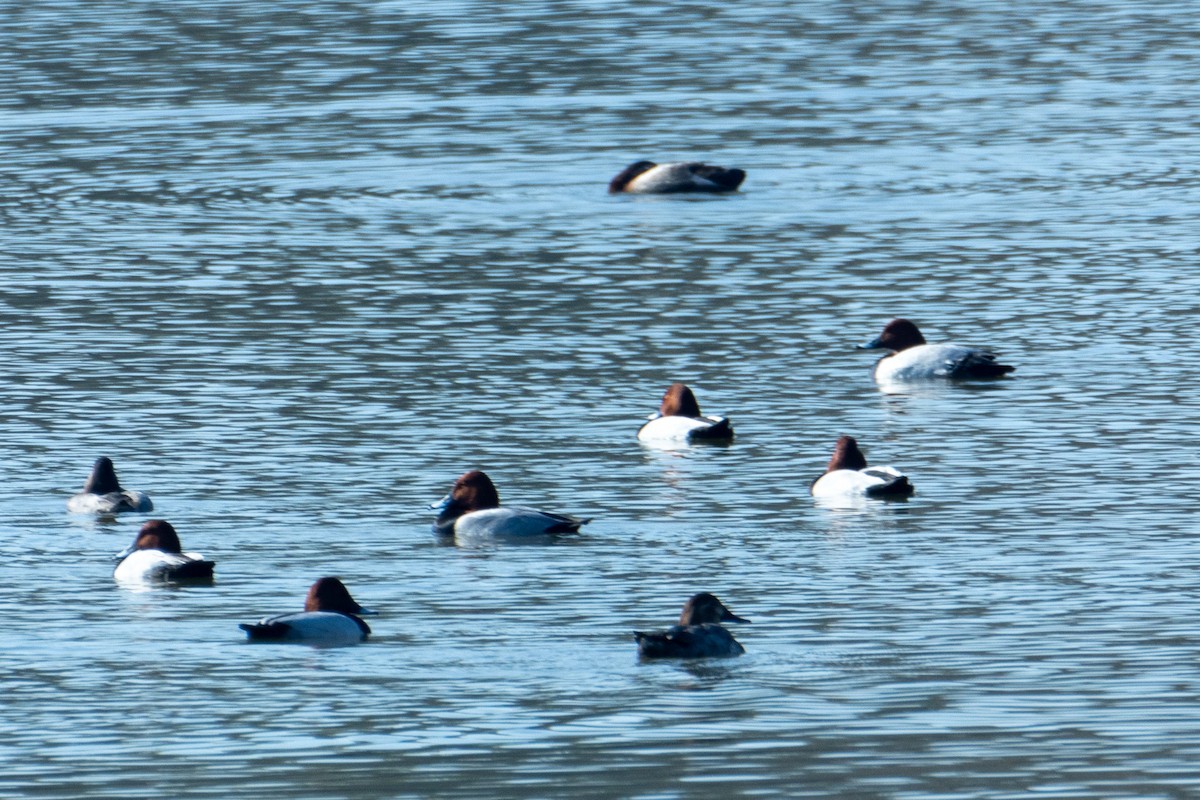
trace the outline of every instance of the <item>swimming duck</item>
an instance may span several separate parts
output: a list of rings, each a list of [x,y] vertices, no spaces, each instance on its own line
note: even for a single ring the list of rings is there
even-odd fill
[[[813,497],[826,498],[860,496],[884,498],[907,497],[915,491],[905,476],[891,466],[869,467],[853,436],[843,435],[838,439],[832,456],[823,475],[813,481],[810,490]]]
[[[696,398],[688,386],[677,382],[669,387],[663,397],[658,414],[654,416],[639,429],[637,438],[643,442],[664,441],[682,442],[695,441],[730,441],[734,436],[730,421],[726,418],[713,416],[702,416]]]
[[[743,654],[746,649],[719,623],[724,622],[749,623],[749,620],[734,615],[711,593],[703,592],[692,596],[685,604],[678,624],[664,631],[650,632],[634,632],[640,656],[648,658],[678,658],[731,657]]]
[[[888,349],[895,351],[877,361],[873,371],[874,379],[880,384],[941,378],[962,379],[997,378],[1015,370],[1013,366],[996,363],[996,355],[980,349],[948,343],[928,344],[916,325],[907,319],[898,318],[890,321],[877,338],[860,346],[860,349]]]
[[[580,527],[591,520],[519,507],[501,507],[497,490],[488,476],[480,470],[471,470],[459,476],[447,497],[429,507],[440,511],[432,530],[437,534],[464,537],[504,537],[519,538],[578,532]]]
[[[609,193],[663,194],[668,193],[697,192],[715,193],[736,191],[747,174],[741,169],[728,169],[696,162],[678,162],[659,164],[649,161],[639,161],[630,165],[613,178],[609,185]]]
[[[206,559],[199,553],[183,552],[177,532],[170,523],[164,520],[149,520],[141,526],[133,544],[115,557],[118,563],[114,571],[114,578],[119,582],[146,582],[196,580],[212,580],[215,563]]]
[[[238,624],[251,641],[302,642],[328,646],[352,644],[366,640],[371,632],[369,626],[357,615],[371,615],[377,613],[359,605],[352,597],[342,582],[337,577],[323,577],[311,585],[306,598],[304,611],[265,618],[254,624]]]
[[[140,491],[122,489],[118,482],[113,463],[108,457],[100,457],[96,461],[82,491],[71,497],[67,503],[68,511],[75,513],[115,513],[125,511],[148,512],[153,510],[153,503],[148,495]]]

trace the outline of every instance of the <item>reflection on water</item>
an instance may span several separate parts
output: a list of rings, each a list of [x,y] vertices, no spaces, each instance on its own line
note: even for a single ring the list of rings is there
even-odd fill
[[[8,532],[0,541],[9,646],[0,651],[9,701],[0,715],[0,795],[18,797],[243,795],[257,797],[782,796],[924,798],[1038,794],[1077,798],[1195,795],[1194,482],[1190,372],[1180,352],[1196,308],[1194,34],[1174,7],[1149,5],[942,3],[692,5],[299,3],[25,4],[6,15],[0,126],[3,172],[0,304]],[[219,566],[213,586],[119,590],[109,561],[146,519],[70,516],[63,505],[99,452],[130,466],[164,517]],[[431,535],[427,503],[469,467],[505,476],[504,501],[593,517],[583,533],[541,547],[460,547]],[[997,383],[876,387],[857,342],[895,316],[914,318],[932,338],[993,344],[1018,371]],[[236,623],[287,607],[320,575],[339,575],[379,610],[370,642],[343,650],[244,647]],[[729,663],[641,664],[631,634],[699,590],[714,591],[755,620],[741,637],[748,654]],[[807,491],[840,433],[856,434],[918,487],[910,501],[826,509]],[[615,171],[637,159],[702,159],[746,168],[744,191],[721,198],[620,198],[604,191]],[[738,438],[726,447],[645,448],[635,434],[661,388],[676,379],[704,387],[704,407],[732,414]]]

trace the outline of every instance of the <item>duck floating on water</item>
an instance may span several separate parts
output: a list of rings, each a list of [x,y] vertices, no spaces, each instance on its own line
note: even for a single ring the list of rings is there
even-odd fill
[[[894,351],[879,360],[872,371],[877,383],[883,384],[935,379],[983,379],[998,378],[1015,370],[1014,366],[997,363],[995,354],[981,349],[949,343],[928,344],[916,325],[907,319],[897,318],[888,322],[878,337],[858,347],[861,349],[888,349]]]
[[[126,583],[169,582],[190,580],[212,581],[215,564],[198,553],[182,551],[180,540],[174,527],[164,519],[147,520],[141,527],[133,544],[115,557],[118,563],[114,571],[115,581]]]
[[[481,470],[470,470],[457,479],[448,495],[430,507],[440,512],[432,529],[436,534],[470,538],[512,538],[517,539],[550,535],[575,533],[591,520],[515,506],[501,506],[498,492],[489,477]]]
[[[735,168],[729,169],[696,162],[676,162],[660,164],[650,161],[638,161],[625,168],[610,181],[608,192],[614,193],[653,194],[684,193],[720,193],[736,191],[747,175],[743,170]]]
[[[912,496],[914,489],[907,477],[891,466],[868,467],[866,459],[854,438],[843,434],[836,443],[833,455],[828,463],[825,473],[812,482],[810,489],[812,495],[817,498],[861,497],[898,498]]]
[[[265,618],[256,623],[238,625],[252,641],[297,642],[326,646],[354,644],[366,640],[372,631],[359,615],[372,615],[377,613],[363,607],[355,601],[341,581],[335,577],[324,577],[313,583],[307,594],[304,611]]]
[[[729,419],[716,416],[703,416],[692,390],[686,384],[677,382],[668,388],[662,399],[659,412],[639,428],[637,438],[644,442],[727,442],[732,440],[734,433]]]
[[[153,510],[153,503],[146,493],[136,490],[127,490],[122,488],[118,481],[111,458],[103,456],[97,459],[82,491],[72,496],[67,502],[67,509],[73,513],[115,513],[128,511],[147,512]]]
[[[724,622],[749,623],[749,619],[733,615],[714,594],[704,592],[694,595],[686,601],[678,624],[664,631],[650,632],[634,631],[640,657],[649,658],[686,658],[731,657],[743,654],[746,649],[719,623]]]

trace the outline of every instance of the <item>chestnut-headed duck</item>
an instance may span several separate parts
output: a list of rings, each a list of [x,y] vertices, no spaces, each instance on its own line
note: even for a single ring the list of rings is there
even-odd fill
[[[908,497],[915,491],[905,476],[891,466],[868,467],[866,459],[852,436],[842,435],[837,441],[833,455],[828,463],[825,473],[812,482],[810,490],[815,498],[867,497],[890,498]]]
[[[664,631],[648,632],[635,631],[634,636],[638,646],[640,656],[647,658],[693,658],[738,656],[746,651],[720,623],[725,622],[749,623],[749,620],[737,616],[730,612],[717,597],[709,592],[695,594],[685,602],[678,624]]]
[[[100,457],[96,461],[90,474],[81,492],[71,497],[67,502],[68,511],[75,513],[114,513],[126,511],[147,512],[153,510],[153,504],[149,496],[142,491],[122,489],[119,484],[112,461],[107,457]]]
[[[747,175],[743,170],[712,166],[697,162],[678,162],[659,164],[649,161],[638,161],[627,167],[612,179],[609,185],[609,193],[659,194],[674,193],[716,193],[736,191]]]
[[[458,477],[447,497],[429,507],[440,511],[432,530],[438,534],[469,538],[524,538],[558,534],[575,533],[590,520],[514,506],[501,507],[498,492],[489,477],[483,471],[471,470]]]
[[[311,585],[306,598],[304,611],[265,618],[256,623],[238,625],[252,641],[301,642],[324,646],[353,644],[366,640],[371,632],[369,626],[359,616],[377,613],[359,605],[352,597],[342,582],[337,577],[323,577]]]
[[[674,383],[665,392],[658,412],[638,430],[637,438],[644,442],[679,442],[702,441],[728,442],[735,436],[728,418],[713,416],[703,416],[693,393],[689,387],[682,383]]]
[[[171,524],[164,520],[148,520],[141,527],[132,545],[114,558],[119,562],[114,571],[114,577],[118,582],[129,583],[159,582],[191,580],[209,580],[213,579],[214,561],[205,560],[201,554],[193,552],[183,552],[177,532]]]
[[[888,349],[894,351],[878,361],[873,370],[875,380],[882,384],[931,379],[976,379],[997,378],[1015,370],[1013,366],[997,363],[995,355],[984,350],[950,343],[928,344],[916,325],[907,319],[898,318],[890,321],[877,338],[860,346],[860,349]]]

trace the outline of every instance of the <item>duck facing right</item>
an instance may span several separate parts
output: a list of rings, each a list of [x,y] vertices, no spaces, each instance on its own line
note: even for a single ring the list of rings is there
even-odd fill
[[[685,602],[678,624],[662,631],[648,632],[634,631],[640,657],[647,658],[681,658],[734,657],[744,653],[746,649],[720,624],[724,622],[749,623],[749,620],[735,615],[714,594],[703,592],[694,595]]]

